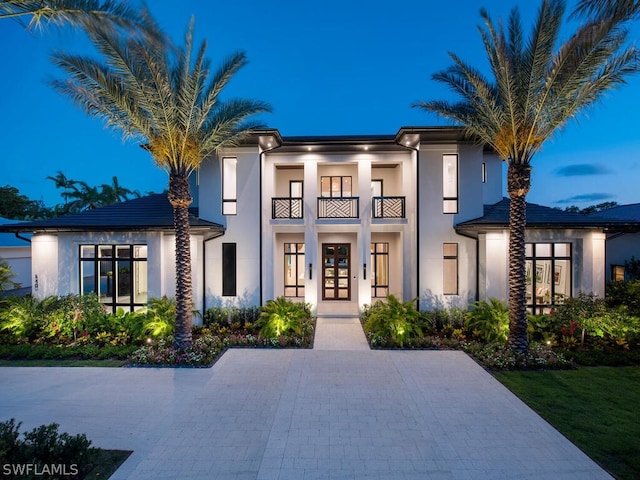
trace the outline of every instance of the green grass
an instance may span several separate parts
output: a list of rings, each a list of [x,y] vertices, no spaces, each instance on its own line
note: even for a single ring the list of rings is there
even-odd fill
[[[565,371],[512,371],[495,373],[496,378],[605,469],[620,479],[640,479],[640,372],[640,367],[631,367],[583,367],[577,370]]]
[[[55,359],[51,360],[47,359],[27,359],[5,360],[0,359],[0,367],[121,367],[127,363],[127,360],[115,359],[100,360],[90,359]]]

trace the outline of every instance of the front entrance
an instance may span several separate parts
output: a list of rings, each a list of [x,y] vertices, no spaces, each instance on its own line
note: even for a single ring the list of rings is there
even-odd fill
[[[350,244],[341,243],[335,244],[322,243],[322,262],[323,266],[322,281],[323,289],[322,300],[333,300],[350,301],[351,297],[350,272]]]

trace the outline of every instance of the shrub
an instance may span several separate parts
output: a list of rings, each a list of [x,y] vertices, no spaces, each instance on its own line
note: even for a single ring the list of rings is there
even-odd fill
[[[627,281],[608,282],[606,288],[606,295],[605,297],[606,305],[611,308],[625,308],[631,316],[640,316],[640,280],[631,280]]]
[[[255,326],[260,329],[260,336],[267,338],[277,338],[290,332],[297,334],[302,333],[303,325],[303,321],[310,317],[309,307],[305,304],[293,302],[284,297],[280,297],[275,300],[269,300],[266,305],[262,307],[260,317]]]
[[[488,343],[506,343],[509,332],[509,316],[507,304],[495,298],[493,298],[488,301],[478,301],[474,303],[473,309],[468,312],[465,318],[465,326],[471,330],[473,334]]]
[[[174,334],[175,328],[176,306],[175,299],[170,299],[165,296],[161,298],[151,299],[149,303],[143,328],[143,332],[154,337],[166,338]]]
[[[466,311],[455,309],[441,309],[421,312],[421,317],[430,330],[436,333],[446,333],[464,328]]]
[[[215,325],[214,329],[222,327],[230,327],[234,324],[240,323],[244,329],[250,328],[259,320],[261,311],[259,307],[234,307],[229,308],[221,307],[214,307],[208,308],[205,312],[203,320],[203,326],[210,328]]]
[[[386,302],[379,301],[365,311],[363,315],[364,326],[364,330],[369,336],[374,338],[378,337],[387,338],[402,348],[407,341],[411,338],[422,335],[422,330],[420,324],[420,316],[415,307],[416,299],[402,303],[393,295],[389,295]]]
[[[45,478],[67,478],[60,474],[48,472],[47,468],[65,466],[67,472],[73,473],[74,469],[76,473],[85,473],[90,466],[91,444],[85,434],[73,435],[66,433],[58,433],[59,424],[43,425],[23,434],[24,439],[20,439],[19,431],[21,424],[16,424],[14,419],[0,423],[0,458],[2,465],[12,464],[17,465],[31,464],[38,467],[38,471],[50,473]]]

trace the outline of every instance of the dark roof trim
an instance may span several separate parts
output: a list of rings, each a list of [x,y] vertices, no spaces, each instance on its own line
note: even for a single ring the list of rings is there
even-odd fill
[[[155,194],[87,211],[44,220],[17,223],[5,225],[0,225],[0,232],[100,232],[149,231],[174,231],[173,208],[169,202],[166,194]],[[197,209],[190,209],[189,222],[192,231],[223,235],[224,227],[219,224],[198,218]]]
[[[556,209],[527,202],[526,209],[526,222],[527,228],[546,229],[593,229],[605,232],[640,231],[640,222],[599,217],[595,217]],[[484,205],[484,216],[455,225],[456,232],[474,235],[487,231],[503,230],[509,227],[509,211],[510,201],[507,197],[494,205]]]

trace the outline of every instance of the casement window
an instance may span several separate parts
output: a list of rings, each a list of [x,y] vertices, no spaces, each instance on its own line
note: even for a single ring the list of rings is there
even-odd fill
[[[443,295],[458,295],[458,243],[443,243]]]
[[[372,298],[386,298],[389,294],[389,243],[383,242],[375,242],[371,244],[371,267],[372,271],[371,280],[371,294]]]
[[[107,310],[115,313],[118,308],[128,311],[136,310],[146,306],[148,298],[147,267],[147,245],[81,245],[79,257],[80,291],[82,295],[96,294]]]
[[[224,157],[222,160],[222,188],[223,192],[222,201],[222,211],[223,215],[237,215],[237,159],[232,157]]]
[[[237,292],[237,272],[236,243],[222,243],[222,296],[236,296]]]
[[[305,249],[303,243],[284,243],[284,297],[305,297]]]
[[[624,265],[612,265],[611,268],[611,280],[614,281],[624,281],[625,279],[625,269]]]
[[[527,243],[525,247],[526,263],[526,293],[527,305],[533,314],[545,313],[554,305],[563,303],[565,299],[571,296],[572,286],[572,251],[570,243]]]
[[[445,154],[443,157],[443,213],[450,214],[458,213],[458,154]]]
[[[329,197],[352,197],[352,176],[321,176],[321,196],[326,198]]]

